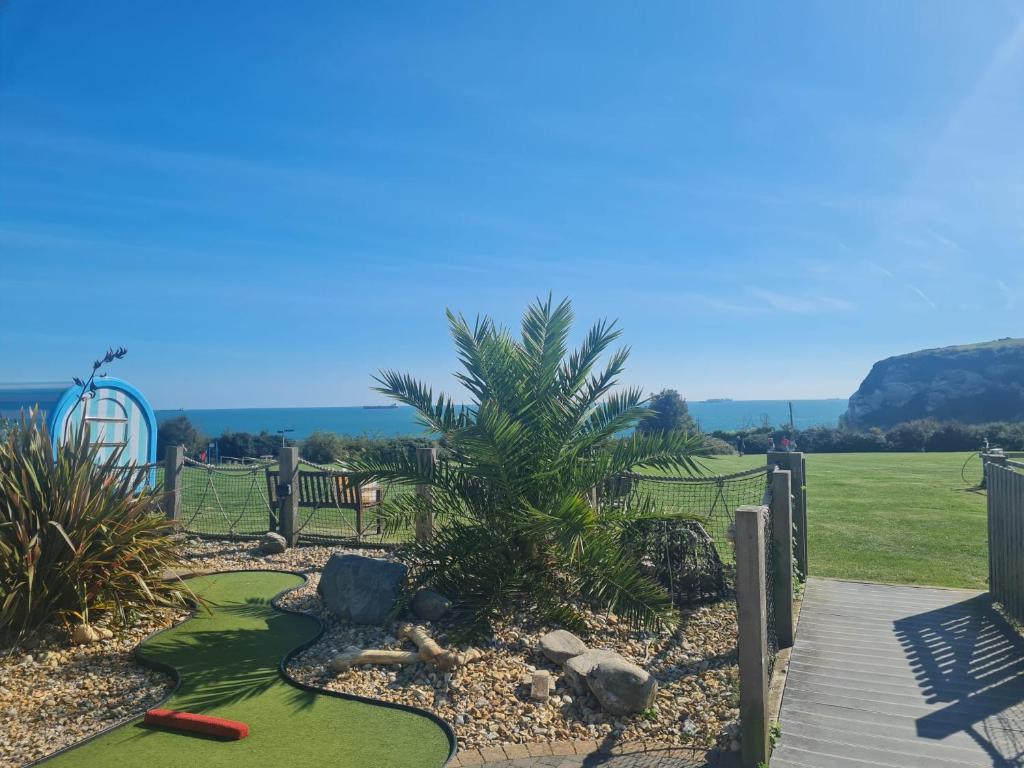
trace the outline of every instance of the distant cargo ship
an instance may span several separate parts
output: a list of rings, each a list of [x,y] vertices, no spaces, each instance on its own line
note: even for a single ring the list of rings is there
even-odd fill
[[[399,407],[397,403],[395,403],[388,405],[365,405],[361,407],[364,409],[370,409],[374,410],[387,409],[396,409]]]
[[[734,402],[733,398],[712,398],[703,402],[712,403]]]

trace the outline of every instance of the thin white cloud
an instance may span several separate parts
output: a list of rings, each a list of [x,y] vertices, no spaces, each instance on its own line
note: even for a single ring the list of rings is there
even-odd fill
[[[871,272],[893,279],[895,278],[894,274],[888,269],[870,260],[866,260],[865,264]]]
[[[1009,311],[1014,309],[1017,301],[1018,296],[1016,292],[1011,289],[1008,285],[1001,280],[997,280],[996,283],[997,287],[1004,298],[1004,309]]]
[[[783,294],[768,290],[759,288],[747,290],[751,296],[765,304],[772,312],[794,314],[816,314],[834,312],[844,312],[853,309],[855,305],[846,299],[820,294]]]
[[[734,298],[726,298],[700,293],[690,293],[686,295],[687,301],[701,305],[708,309],[724,313],[750,315],[773,314],[823,314],[848,311],[855,309],[855,305],[846,299],[820,294],[785,294],[761,288],[748,287],[739,295]]]
[[[938,307],[932,299],[922,290],[919,287],[911,285],[910,288],[917,296],[933,310],[937,310]]]

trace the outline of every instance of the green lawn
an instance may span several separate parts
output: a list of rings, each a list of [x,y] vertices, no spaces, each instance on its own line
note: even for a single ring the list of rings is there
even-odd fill
[[[976,457],[969,463],[966,483],[960,474],[968,453],[873,453],[869,454],[808,454],[809,556],[811,575],[871,581],[976,588],[984,588],[987,576],[987,550],[984,494],[969,490],[980,479],[980,464]],[[182,514],[188,529],[203,533],[253,535],[266,532],[269,520],[263,476],[259,472],[255,484],[247,473],[213,474],[215,489],[206,488],[207,473],[190,467],[183,489]],[[351,536],[355,527],[352,510],[301,508],[300,517],[304,535]],[[765,464],[764,455],[718,457],[707,462],[710,473],[725,474]],[[370,532],[368,540],[381,540]]]
[[[968,464],[966,483],[960,474],[968,453],[873,453],[869,454],[806,454],[809,520],[809,568],[811,575],[858,580],[985,589],[987,578],[986,500],[984,494],[969,489],[980,480],[980,463],[976,457]],[[764,455],[739,457],[721,457],[708,461],[708,467],[716,475],[764,464]]]

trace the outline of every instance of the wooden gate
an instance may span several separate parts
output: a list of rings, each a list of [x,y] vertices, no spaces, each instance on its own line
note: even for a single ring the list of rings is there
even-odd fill
[[[1018,621],[1024,622],[1024,464],[1004,458],[1000,462],[990,461],[986,462],[989,557],[989,588],[993,600],[1003,605],[1007,612]]]

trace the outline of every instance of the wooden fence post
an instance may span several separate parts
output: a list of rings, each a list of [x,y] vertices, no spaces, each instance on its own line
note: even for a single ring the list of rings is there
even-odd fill
[[[754,768],[768,761],[770,749],[769,724],[768,720],[769,664],[765,569],[765,523],[769,508],[762,506],[746,506],[736,509],[735,524],[736,585],[740,687],[741,760],[742,768]]]
[[[793,539],[791,473],[787,470],[777,470],[772,473],[772,502],[770,510],[772,520],[773,582],[774,591],[773,600],[775,611],[775,624],[779,649],[792,647],[794,640]]]
[[[426,541],[433,538],[433,514],[430,508],[431,496],[431,486],[426,484],[417,484],[415,490],[416,494],[426,501],[425,509],[417,510],[415,520],[415,536],[417,541]],[[421,474],[432,473],[436,464],[436,447],[416,448],[416,458],[418,467]]]
[[[1006,467],[1007,457],[1002,450],[998,449],[985,453],[981,454],[983,466],[983,474],[980,486],[984,490],[988,485],[988,465],[993,464]]]
[[[805,582],[808,574],[808,522],[806,497],[805,461],[803,452],[768,452],[767,463],[776,465],[781,469],[789,471],[791,476],[791,489],[793,500],[792,512],[794,532],[794,554],[800,579]]]
[[[298,511],[300,498],[299,477],[299,465],[298,448],[293,446],[279,448],[278,460],[279,468],[279,483],[277,491],[280,506],[279,511],[279,523],[280,533],[290,547],[296,546],[298,538],[297,524],[299,517]]]
[[[1002,495],[997,473],[990,472],[989,465],[990,454],[982,454],[983,472],[981,487],[987,489],[986,498],[988,538],[989,574],[989,592],[997,602],[1002,600],[1002,567],[1003,561],[1001,548],[1004,540],[1003,534]]]
[[[184,447],[180,445],[171,445],[166,447],[164,466],[164,486],[163,507],[166,519],[172,522],[173,528],[178,529],[181,525],[181,480],[184,463]]]

